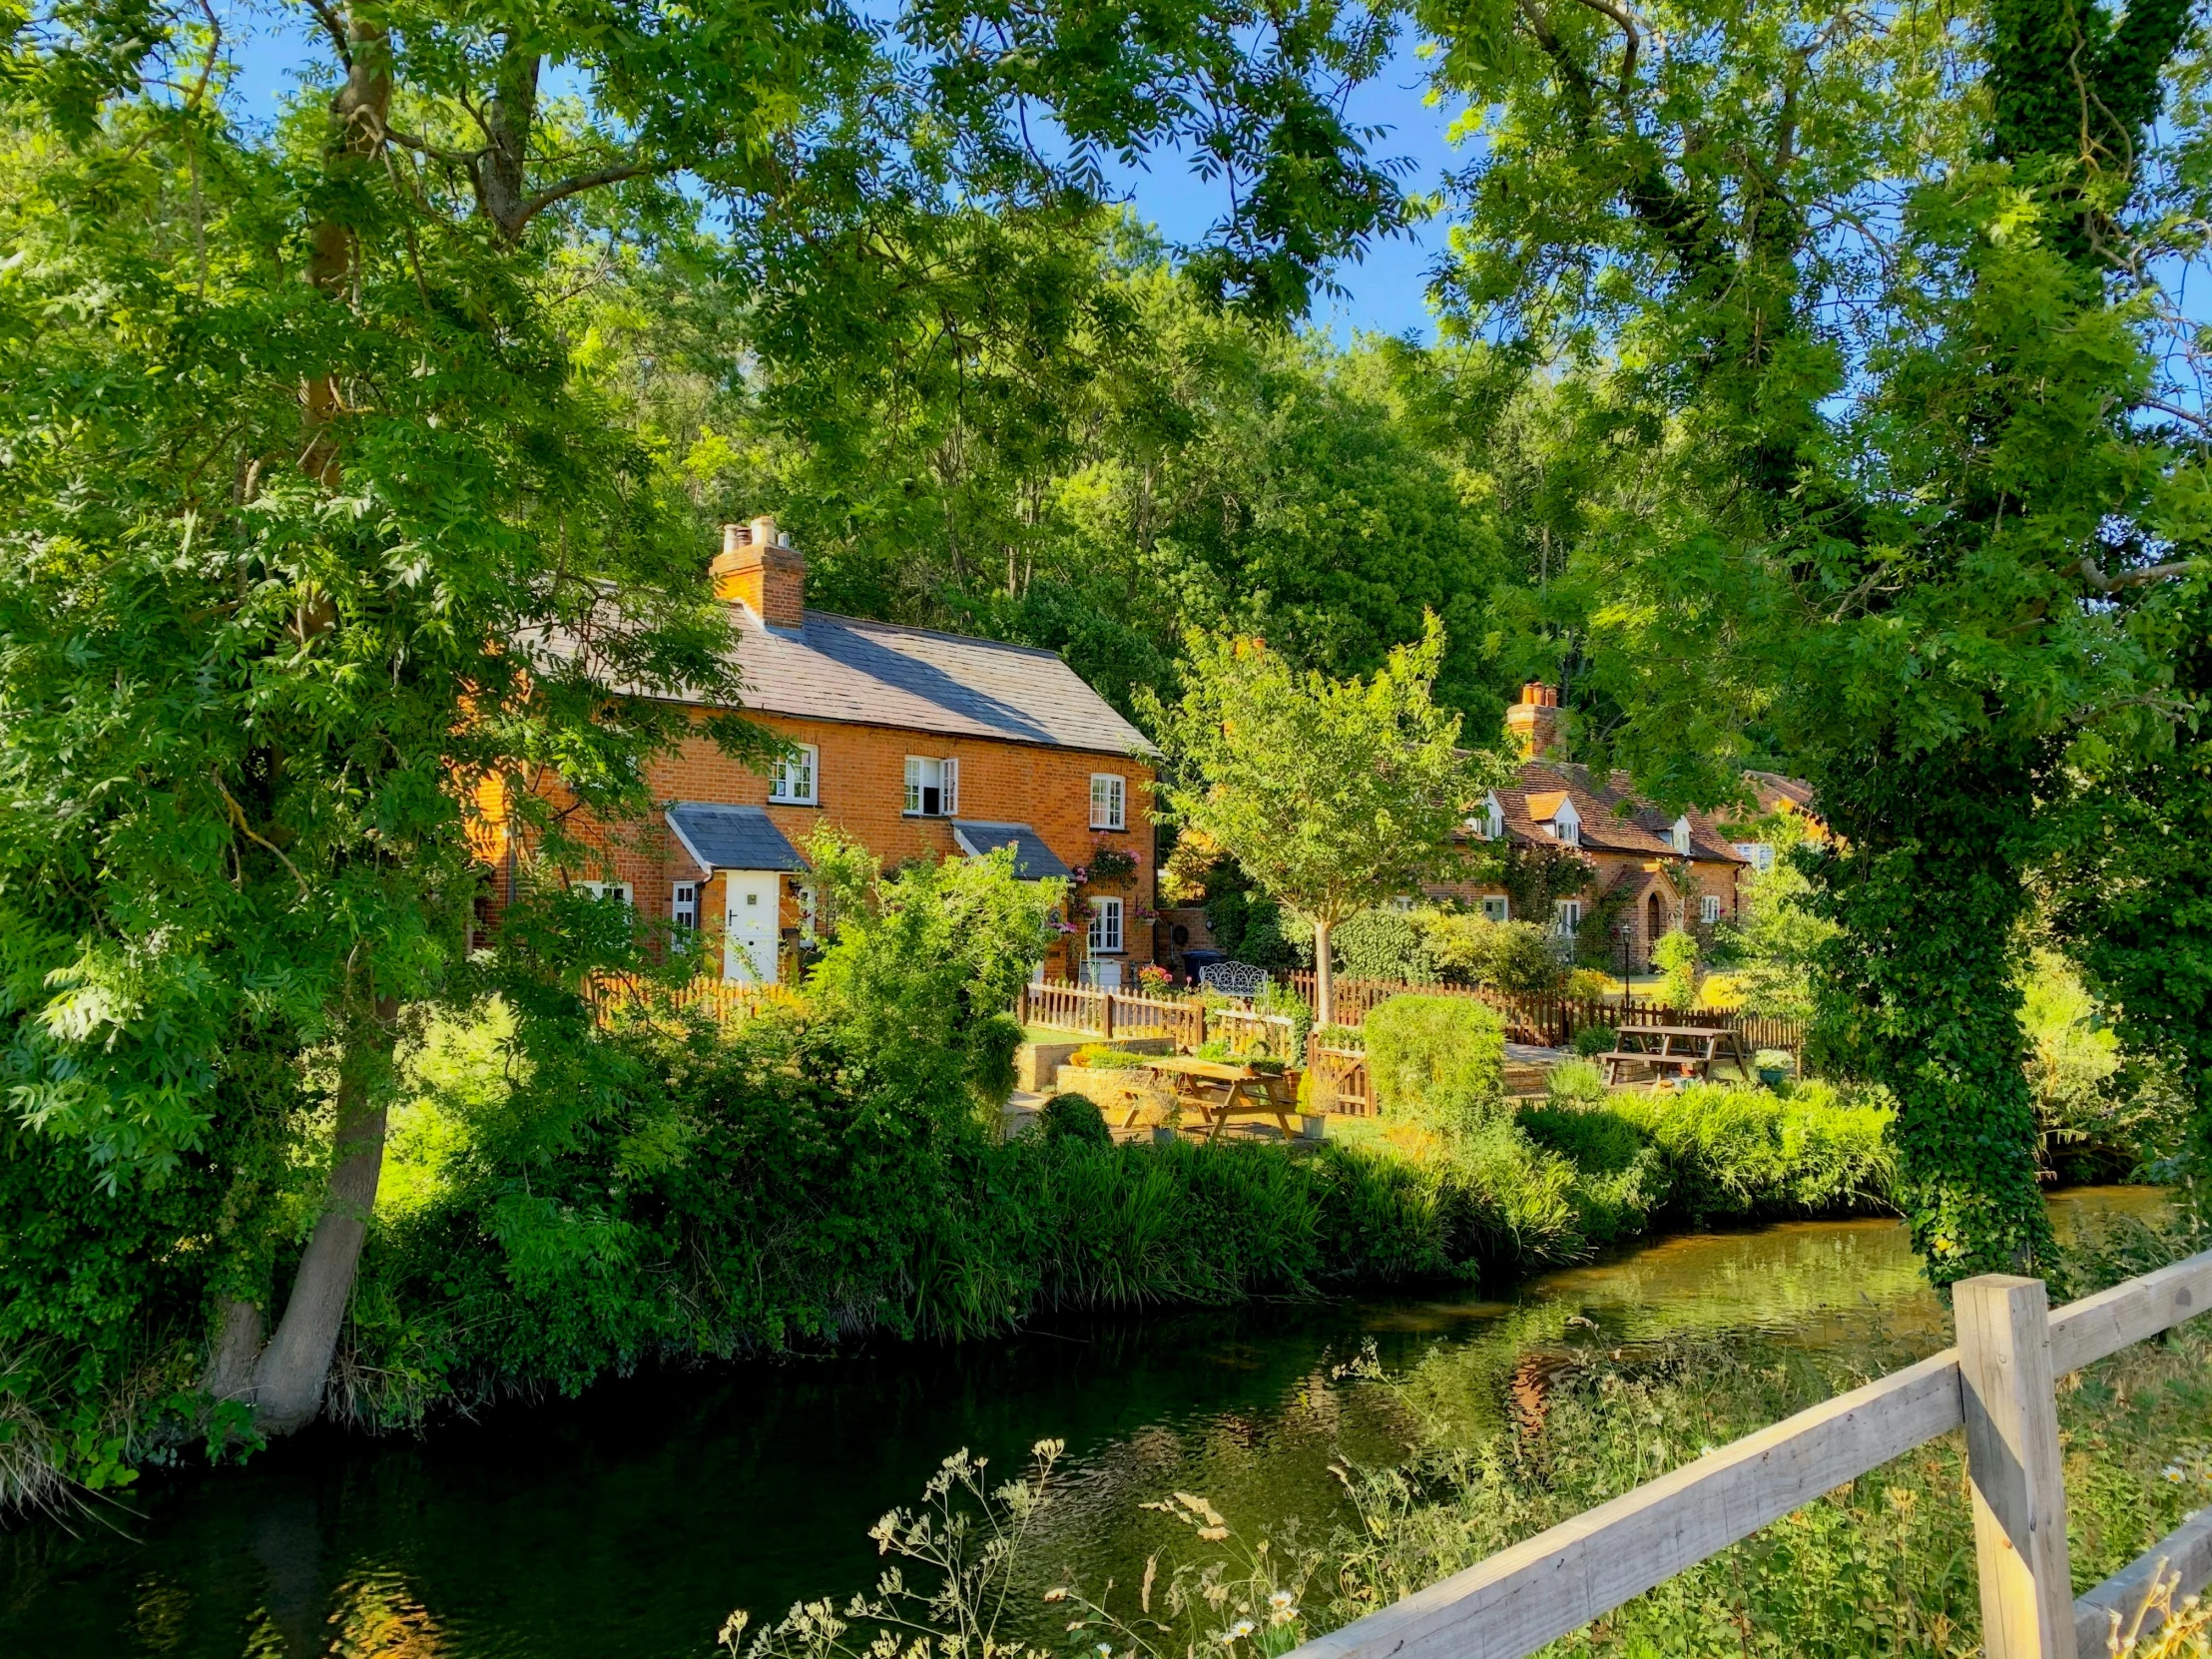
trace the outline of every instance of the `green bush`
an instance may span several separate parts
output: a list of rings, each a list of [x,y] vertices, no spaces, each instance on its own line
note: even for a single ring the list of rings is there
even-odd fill
[[[1617,1043],[1618,1035],[1616,1028],[1605,1026],[1587,1026],[1575,1032],[1570,1045],[1573,1053],[1584,1059],[1613,1050]]]
[[[1545,994],[1561,988],[1568,971],[1558,956],[1548,929],[1526,921],[1493,922],[1477,914],[1427,910],[1416,915],[1437,968],[1457,980],[1479,983],[1514,994]]]
[[[1364,1026],[1370,1080],[1382,1112],[1402,1115],[1442,1132],[1466,1131],[1497,1114],[1502,1100],[1503,1026],[1498,1013],[1473,997],[1406,994],[1387,999],[1369,1013]]]
[[[1073,1051],[1068,1063],[1081,1068],[1104,1070],[1141,1069],[1158,1057],[1140,1054],[1105,1044],[1087,1044]]]
[[[1046,1100],[1038,1113],[1043,1138],[1048,1142],[1067,1140],[1103,1146],[1111,1145],[1111,1136],[1100,1109],[1088,1097],[1073,1093],[1059,1093]]]
[[[1556,1064],[1546,1076],[1547,1095],[1553,1103],[1588,1105],[1601,1104],[1610,1092],[1602,1068],[1587,1060],[1577,1059]]]
[[[1341,924],[1331,936],[1339,970],[1351,977],[1417,983],[1432,982],[1439,974],[1424,931],[1412,913],[1393,909],[1377,909],[1361,912]]]
[[[1664,935],[1653,945],[1653,960],[1663,976],[1659,994],[1667,1006],[1680,1009],[1695,1008],[1702,982],[1700,942],[1690,933],[1677,929]]]
[[[1670,1206],[1695,1226],[1717,1219],[1827,1213],[1887,1206],[1895,1191],[1895,1160],[1888,1134],[1893,1114],[1888,1107],[1848,1098],[1829,1085],[1808,1082],[1786,1097],[1739,1085],[1697,1084],[1670,1096],[1615,1095],[1609,1108],[1639,1127],[1666,1157]]]

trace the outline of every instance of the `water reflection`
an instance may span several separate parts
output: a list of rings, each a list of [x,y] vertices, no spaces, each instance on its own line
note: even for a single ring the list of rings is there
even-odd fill
[[[175,1655],[190,1659],[653,1659],[704,1656],[731,1606],[773,1614],[802,1596],[844,1595],[869,1583],[879,1565],[864,1530],[890,1504],[910,1500],[943,1453],[966,1444],[1010,1469],[1038,1437],[1065,1437],[1070,1454],[1042,1565],[1127,1576],[1180,1529],[1137,1506],[1174,1488],[1204,1493],[1242,1529],[1326,1531],[1348,1514],[1331,1461],[1386,1462],[1402,1453],[1416,1411],[1475,1430],[1494,1419],[1551,1360],[1580,1350],[1755,1328],[1871,1361],[1946,1343],[1948,1322],[1920,1279],[1901,1224],[1862,1220],[1675,1238],[1491,1295],[1254,1308],[939,1350],[884,1348],[844,1358],[613,1383],[577,1401],[503,1411],[417,1439],[371,1442],[312,1433],[238,1468],[169,1480],[142,1494],[132,1536],[35,1524],[0,1540],[0,1655]],[[2115,1188],[2063,1196],[2052,1205],[2056,1221],[2156,1206],[2155,1194]],[[1405,1388],[1377,1390],[1338,1374],[1370,1344]]]

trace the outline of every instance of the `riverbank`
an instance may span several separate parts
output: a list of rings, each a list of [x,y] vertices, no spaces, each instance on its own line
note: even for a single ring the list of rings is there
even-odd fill
[[[942,1455],[963,1444],[992,1457],[994,1478],[1013,1474],[1036,1438],[1067,1440],[1058,1500],[1042,1519],[1036,1570],[1134,1585],[1151,1553],[1190,1550],[1190,1534],[1143,1504],[1179,1489],[1207,1495],[1244,1535],[1315,1545],[1355,1518],[1331,1463],[1384,1471],[1417,1457],[1431,1430],[1479,1437],[1507,1423],[1513,1373],[1563,1353],[1651,1352],[1743,1335],[1817,1358],[1940,1347],[1947,1327],[1897,1222],[1867,1218],[1668,1237],[1502,1289],[1344,1301],[1260,1302],[1233,1309],[1061,1326],[958,1345],[864,1341],[837,1355],[604,1382],[571,1399],[492,1408],[478,1419],[381,1439],[324,1430],[209,1475],[164,1480],[139,1495],[129,1534],[38,1525],[0,1540],[0,1651],[229,1658],[277,1653],[436,1654],[441,1659],[699,1659],[733,1605],[773,1616],[801,1597],[844,1596],[871,1583],[880,1563],[865,1530],[889,1506],[911,1501]],[[2155,1194],[2129,1188],[2067,1198],[2054,1211],[2152,1206]],[[1069,1640],[1032,1598],[1025,1630]]]

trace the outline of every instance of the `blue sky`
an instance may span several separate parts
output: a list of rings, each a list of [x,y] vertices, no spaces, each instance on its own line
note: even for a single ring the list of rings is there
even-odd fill
[[[1444,244],[1443,226],[1433,221],[1412,233],[1374,246],[1363,261],[1346,265],[1334,274],[1346,294],[1318,296],[1312,320],[1342,339],[1357,331],[1377,331],[1432,339],[1434,330],[1423,296],[1427,274]],[[1379,156],[1403,157],[1414,165],[1402,183],[1415,192],[1433,191],[1446,167],[1461,165],[1464,156],[1445,142],[1449,112],[1423,104],[1424,68],[1408,47],[1401,47],[1381,76],[1356,91],[1347,112],[1353,125],[1391,129],[1374,148]],[[239,73],[232,89],[238,112],[250,119],[269,119],[293,84],[293,70],[310,58],[311,47],[297,10],[237,0],[224,11],[226,32]],[[1194,180],[1178,158],[1162,156],[1148,172],[1136,172],[1125,180],[1135,209],[1173,242],[1197,242],[1227,208],[1226,190]]]

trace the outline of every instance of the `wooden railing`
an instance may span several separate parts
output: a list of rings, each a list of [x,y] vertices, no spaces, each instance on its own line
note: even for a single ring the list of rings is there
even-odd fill
[[[1963,1281],[1953,1288],[1958,1346],[1748,1436],[1293,1651],[1289,1659],[1522,1659],[1831,1490],[1951,1429],[1964,1426],[1986,1659],[2082,1659],[2105,1651],[2114,1616],[2130,1620],[2159,1576],[2179,1580],[2172,1602],[2212,1581],[2212,1509],[2205,1510],[2078,1601],[2072,1597],[2054,1382],[2066,1375],[2212,1309],[2212,1251],[2050,1313],[2042,1281],[1998,1275]]]
[[[749,1019],[771,1003],[795,1001],[797,994],[784,987],[746,985],[714,978],[699,978],[676,985],[619,974],[594,975],[584,986],[584,998],[590,1006],[595,1024],[604,1025],[620,1010],[641,1008],[654,1012],[705,1010],[722,1024]]]
[[[1376,1111],[1365,1051],[1333,1045],[1309,1044],[1306,1066],[1313,1079],[1314,1110],[1357,1116],[1374,1116]]]
[[[1595,1026],[1615,1028],[1625,1024],[1673,1024],[1709,1026],[1737,1031],[1750,1051],[1762,1048],[1788,1051],[1802,1060],[1804,1033],[1799,1021],[1729,1009],[1675,1009],[1648,997],[1571,998],[1559,995],[1502,992],[1489,987],[1348,978],[1333,983],[1334,1024],[1357,1027],[1382,1002],[1402,994],[1462,996],[1483,1001],[1504,1016],[1508,1039],[1548,1047],[1568,1047],[1577,1032]],[[1289,975],[1293,988],[1311,1004],[1317,991],[1314,974],[1299,970]]]

